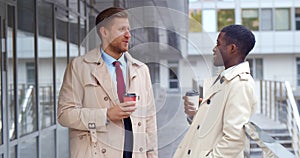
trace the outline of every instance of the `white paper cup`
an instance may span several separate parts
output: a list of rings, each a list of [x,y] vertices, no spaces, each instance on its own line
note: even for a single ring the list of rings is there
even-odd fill
[[[195,91],[188,91],[186,94],[187,98],[188,96],[188,101],[194,104],[195,109],[198,110],[199,104],[199,93]]]

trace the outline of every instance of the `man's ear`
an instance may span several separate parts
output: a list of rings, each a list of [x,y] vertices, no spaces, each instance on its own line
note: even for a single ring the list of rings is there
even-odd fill
[[[106,35],[107,37],[107,32],[105,27],[100,27],[100,30],[101,36],[105,37]]]
[[[230,46],[231,52],[234,52],[232,53],[238,52],[238,48],[236,44],[231,44]]]

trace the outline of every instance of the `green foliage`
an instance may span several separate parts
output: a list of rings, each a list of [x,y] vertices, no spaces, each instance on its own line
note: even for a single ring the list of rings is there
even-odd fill
[[[189,31],[192,32],[202,32],[202,24],[201,26],[202,18],[202,13],[199,9],[197,12],[193,12],[193,10],[190,14],[189,25]]]

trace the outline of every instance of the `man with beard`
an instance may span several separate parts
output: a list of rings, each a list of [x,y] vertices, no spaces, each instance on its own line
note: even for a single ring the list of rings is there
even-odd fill
[[[128,46],[131,36],[127,10],[120,8],[113,7],[103,10],[96,18],[96,26],[97,32],[101,40],[101,44],[96,48],[77,58],[71,61],[66,70],[62,87],[59,94],[58,111],[58,120],[61,125],[70,128],[70,158],[86,158],[93,157],[102,158],[106,157],[113,158],[151,158],[157,158],[157,138],[156,111],[151,82],[148,67],[143,63],[133,58],[128,52]],[[135,96],[136,100],[127,101],[123,98],[125,93],[129,93]]]

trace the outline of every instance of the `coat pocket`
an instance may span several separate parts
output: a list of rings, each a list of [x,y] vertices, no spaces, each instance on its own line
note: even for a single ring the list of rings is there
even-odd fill
[[[88,158],[93,157],[92,151],[92,147],[90,143],[90,136],[87,134],[81,134],[83,135],[78,135],[71,138],[70,139],[70,158],[77,158],[86,157]]]

